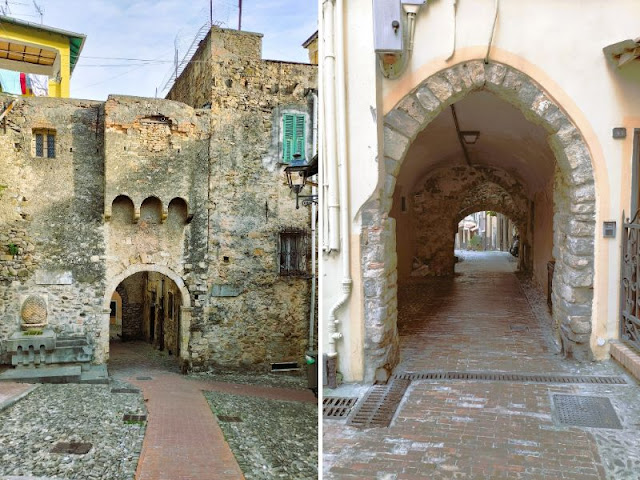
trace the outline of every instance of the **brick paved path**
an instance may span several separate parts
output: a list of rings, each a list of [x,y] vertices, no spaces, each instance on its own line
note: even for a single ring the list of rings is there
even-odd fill
[[[0,411],[14,404],[36,387],[35,385],[21,383],[5,382],[0,382]]]
[[[630,462],[640,467],[640,420],[638,387],[634,384],[622,386],[537,384],[466,381],[423,381],[412,382],[390,428],[355,429],[340,421],[324,421],[324,479],[331,479],[544,479],[639,479],[638,467],[617,471],[614,462]],[[399,294],[399,330],[401,337],[401,363],[395,371],[506,371],[526,373],[619,374],[624,373],[611,363],[582,365],[564,359],[555,352],[548,327],[535,318],[510,265],[508,255],[496,253],[489,257],[492,273],[482,272],[483,255],[477,256],[460,265],[463,273],[451,279],[432,279],[401,288]],[[622,419],[625,430],[605,430],[558,426],[552,416],[551,397],[553,393],[609,396]]]
[[[315,397],[308,391],[247,385],[241,385],[190,379],[177,373],[177,364],[173,359],[150,354],[145,343],[138,342],[111,345],[110,373],[141,388],[147,402],[148,420],[146,433],[136,475],[136,480],[195,480],[244,479],[243,475],[202,392],[206,390],[283,400],[316,402]],[[140,380],[139,377],[151,377],[151,380]]]

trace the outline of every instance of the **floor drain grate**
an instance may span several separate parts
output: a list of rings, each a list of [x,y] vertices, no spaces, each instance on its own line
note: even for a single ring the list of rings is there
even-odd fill
[[[147,418],[147,415],[135,414],[125,414],[123,417],[123,421],[126,422],[145,422]]]
[[[358,397],[323,397],[323,418],[332,418],[343,419],[348,416],[352,408],[357,403]]]
[[[393,379],[386,385],[376,385],[372,386],[362,403],[350,420],[349,424],[358,427],[366,428],[373,427],[388,427],[407,389],[411,382],[409,379]]]
[[[89,452],[92,447],[92,443],[68,442],[57,442],[50,451],[51,453],[66,454],[83,455]]]
[[[242,420],[240,417],[236,416],[230,416],[222,415],[218,415],[217,417],[219,421],[224,422],[242,422]]]
[[[394,374],[393,378],[397,379],[416,380],[478,380],[500,382],[520,382],[574,384],[604,384],[608,385],[621,384],[627,384],[626,380],[622,377],[618,376],[586,376],[523,374],[496,372],[441,372],[410,372]]]
[[[554,394],[552,398],[557,421],[563,425],[597,428],[618,429],[622,429],[620,421],[608,397],[581,396],[571,395],[562,395]]]
[[[149,376],[138,376],[140,377],[136,377],[136,380],[144,381],[148,380],[152,380],[153,378]]]
[[[130,388],[113,388],[110,393],[116,393],[133,394],[140,393],[140,389]]]

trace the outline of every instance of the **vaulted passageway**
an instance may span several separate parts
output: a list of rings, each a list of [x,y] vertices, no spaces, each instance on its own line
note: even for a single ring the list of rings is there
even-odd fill
[[[456,264],[456,276],[421,278],[400,287],[398,295],[398,326],[400,337],[400,363],[395,371],[421,372],[426,371],[505,371],[540,373],[558,369],[558,351],[553,341],[549,315],[544,310],[544,302],[536,317],[515,273],[516,259],[507,252],[480,252],[458,251],[462,261]]]
[[[553,202],[556,162],[543,128],[533,124],[515,107],[489,92],[479,91],[471,94],[442,111],[415,139],[400,170],[394,194],[391,216],[395,218],[398,262],[399,318],[401,368],[490,368],[503,357],[511,362],[522,348],[522,337],[537,330],[511,272],[519,270],[533,276],[534,282],[542,291],[548,289],[547,263],[553,259]],[[476,252],[495,249],[495,229],[498,214],[501,220],[508,217],[509,233],[500,228],[500,247],[504,249],[505,239],[510,248],[517,232],[519,247],[518,259],[505,252]],[[409,312],[426,308],[424,321],[411,317],[405,325],[402,320]],[[525,324],[516,334],[510,328],[519,322],[518,318],[524,318]],[[433,338],[438,338],[438,353],[429,349]],[[532,349],[528,348],[524,363],[531,361]],[[425,353],[425,363],[418,359],[420,351]],[[412,357],[415,365],[403,363]],[[446,360],[441,366],[436,359]],[[500,369],[514,367],[504,364]],[[533,352],[544,353],[536,347]]]
[[[555,261],[553,289],[553,330],[566,355],[582,360],[592,360],[591,339],[594,266],[595,192],[591,154],[582,135],[564,111],[535,81],[513,67],[474,60],[453,66],[427,78],[385,114],[384,139],[384,181],[362,210],[363,238],[361,253],[365,286],[365,380],[386,379],[399,361],[400,343],[397,331],[397,290],[410,283],[418,268],[423,278],[454,275],[454,250],[458,221],[477,211],[498,211],[512,220],[520,236],[519,269],[531,274],[534,281],[544,291],[547,287],[549,262]]]
[[[140,271],[127,277],[119,283],[112,295],[110,306],[110,364],[114,363],[115,357],[126,351],[143,348],[143,342],[160,351],[164,352],[177,363],[181,348],[180,321],[182,300],[182,292],[173,280],[162,273],[151,271]],[[137,358],[134,353],[132,357],[125,354],[125,365],[129,360]],[[134,346],[126,348],[119,346],[124,342]]]

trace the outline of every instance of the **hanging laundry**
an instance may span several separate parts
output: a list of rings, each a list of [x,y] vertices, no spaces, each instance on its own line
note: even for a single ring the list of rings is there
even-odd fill
[[[27,80],[30,84],[33,95],[38,96],[48,96],[49,76],[45,75],[27,74]]]
[[[17,72],[4,69],[0,69],[0,83],[2,87],[3,92],[12,94],[21,95],[22,91],[20,81],[20,72]]]
[[[27,95],[32,96],[33,96],[33,92],[32,87],[31,80],[27,74],[26,77],[26,85]]]
[[[27,94],[26,78],[26,74],[22,72],[20,74],[20,82],[22,96]]]

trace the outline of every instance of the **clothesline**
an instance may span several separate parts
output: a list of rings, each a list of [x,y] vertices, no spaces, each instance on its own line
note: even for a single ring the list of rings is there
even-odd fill
[[[38,96],[48,96],[48,87],[49,79],[48,75],[27,74],[20,72],[4,69],[0,69],[0,86],[3,92],[17,95]]]

